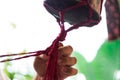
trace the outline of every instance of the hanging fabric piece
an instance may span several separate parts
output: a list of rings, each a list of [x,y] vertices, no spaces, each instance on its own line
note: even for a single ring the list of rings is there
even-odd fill
[[[56,0],[46,0],[44,3],[44,4],[46,8],[57,20],[59,24],[61,29],[61,33],[60,33],[59,37],[58,37],[54,40],[52,44],[54,45],[49,48],[52,48],[50,54],[47,56],[51,56],[50,57],[48,61],[46,72],[44,79],[45,80],[62,80],[58,78],[58,66],[57,62],[58,46],[59,41],[64,41],[67,33],[68,32],[74,29],[76,29],[82,26],[90,26],[88,27],[98,24],[101,18],[99,14],[99,9],[101,13],[102,0],[100,1],[99,2],[100,5],[98,9],[93,9],[93,6],[90,6],[89,2],[87,1],[89,0],[83,0],[79,2],[80,1],[70,0],[64,0],[60,1]],[[66,30],[65,30],[64,26],[64,22],[68,22],[73,25],[73,26]],[[91,0],[91,3],[94,3],[94,1],[92,2]],[[98,10],[98,13],[97,11]]]
[[[101,19],[100,15],[102,7],[102,4],[103,0],[45,0],[44,5],[50,14],[51,13],[55,18],[59,19],[60,18],[59,13],[60,11],[63,12],[64,18],[64,22],[67,22],[71,24],[72,25],[77,25],[81,24],[81,23],[86,21],[87,23],[87,25],[82,25],[84,26],[91,27],[97,24],[98,24]]]
[[[118,0],[106,0],[105,6],[106,10],[107,26],[108,30],[108,40],[114,40],[120,38],[120,12],[119,3],[120,1]]]
[[[96,0],[46,0],[44,3],[44,5],[49,12],[57,19],[59,26],[60,24],[60,29],[61,29],[60,33],[49,47],[45,50],[41,50],[33,52],[29,52],[25,54],[30,54],[27,56],[19,57],[14,59],[10,59],[1,61],[2,62],[14,60],[25,58],[33,56],[38,56],[42,54],[45,54],[50,57],[49,58],[48,62],[46,63],[47,67],[44,79],[42,80],[62,80],[58,78],[58,66],[57,62],[58,58],[58,46],[59,42],[64,41],[67,34],[67,32],[72,31],[70,30],[76,29],[83,26],[91,27],[97,24],[98,24],[101,19],[100,15],[101,11],[101,8],[103,0],[98,0],[100,1]],[[65,29],[64,22],[67,22],[73,25],[74,26],[72,26],[66,30]],[[96,7],[95,7],[96,5],[100,5]],[[0,56],[0,57],[4,57],[2,56]],[[5,54],[4,56],[6,56]]]

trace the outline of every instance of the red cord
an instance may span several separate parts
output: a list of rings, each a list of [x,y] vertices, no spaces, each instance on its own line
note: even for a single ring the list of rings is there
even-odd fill
[[[57,19],[58,23],[60,26],[61,31],[60,33],[53,42],[50,47],[49,47],[45,50],[41,51],[37,51],[28,53],[25,54],[31,54],[29,55],[28,55],[21,57],[13,59],[6,60],[0,61],[2,62],[16,60],[29,57],[34,56],[38,56],[42,54],[45,54],[49,56],[50,57],[47,63],[46,62],[47,66],[47,69],[45,75],[44,80],[58,80],[58,79],[60,80],[58,74],[58,66],[57,61],[58,63],[57,59],[58,61],[58,45],[60,41],[64,41],[67,34],[67,32],[72,31],[70,30],[76,29],[82,26],[89,26],[89,23],[93,23],[95,22],[96,24],[100,21],[96,21],[90,19],[78,24],[74,25],[68,29],[66,30],[65,31],[64,20],[64,16],[63,12],[69,10],[73,8],[83,6],[81,5],[86,5],[88,4],[88,0],[85,0],[81,2],[80,3],[73,7],[67,8],[62,11],[59,11],[59,13],[60,19]],[[90,17],[88,18],[91,18],[92,14],[91,10],[90,8],[89,15]],[[47,4],[44,5],[47,6]],[[5,57],[8,55],[4,56]],[[1,57],[3,57],[2,55]],[[12,57],[12,54],[11,55]]]

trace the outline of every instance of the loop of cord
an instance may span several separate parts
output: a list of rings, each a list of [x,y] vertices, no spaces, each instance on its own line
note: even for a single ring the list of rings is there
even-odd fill
[[[50,58],[49,59],[47,64],[47,68],[46,73],[44,79],[45,80],[58,80],[58,66],[57,61],[58,63],[57,59],[58,61],[58,45],[60,41],[64,41],[67,33],[66,32],[64,27],[64,23],[62,18],[63,18],[61,14],[61,19],[62,20],[58,21],[61,29],[61,31],[58,37],[55,39],[50,47],[50,49],[48,53],[46,54],[49,55]]]
[[[59,11],[59,13],[60,19],[57,19],[59,26],[60,24],[60,29],[61,29],[60,33],[53,42],[50,47],[49,47],[45,50],[41,51],[40,49],[40,51],[36,51],[31,53],[26,53],[31,55],[25,55],[27,56],[20,57],[13,59],[9,59],[1,61],[2,62],[10,61],[15,60],[16,60],[28,57],[34,56],[38,56],[42,54],[45,54],[49,56],[50,57],[47,63],[46,62],[47,67],[44,79],[43,80],[62,80],[60,79],[59,79],[58,72],[58,66],[57,61],[58,63],[57,59],[58,61],[58,48],[59,46],[58,45],[60,41],[64,41],[67,34],[67,32],[72,31],[70,30],[76,29],[82,26],[88,26],[90,22],[97,22],[95,21],[94,21],[90,19],[78,24],[74,25],[68,29],[66,30],[65,31],[64,20],[64,15],[62,11]],[[91,16],[92,12],[91,14],[91,11],[89,16]],[[86,1],[88,0],[84,0]],[[100,21],[96,21],[98,22]]]

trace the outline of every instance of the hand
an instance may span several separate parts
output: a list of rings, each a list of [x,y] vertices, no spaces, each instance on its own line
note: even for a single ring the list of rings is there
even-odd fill
[[[71,67],[76,63],[76,58],[74,57],[70,57],[71,54],[73,50],[71,46],[63,46],[60,42],[58,50],[58,65],[59,75],[58,73],[59,79],[64,79],[68,77],[69,76],[71,76],[77,74],[77,70]],[[43,76],[44,77],[46,69],[46,62],[47,62],[49,57],[45,55],[41,55],[37,57],[36,57],[34,62],[34,66],[36,73],[37,71],[37,76],[35,80],[42,80]]]

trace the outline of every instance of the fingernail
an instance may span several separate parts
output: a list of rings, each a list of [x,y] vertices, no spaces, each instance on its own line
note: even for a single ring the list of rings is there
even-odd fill
[[[71,64],[71,66],[77,63],[77,59],[75,57],[71,57],[71,59],[69,59],[69,60]]]
[[[78,72],[78,70],[73,68],[72,70],[72,74],[70,75],[76,75]]]

